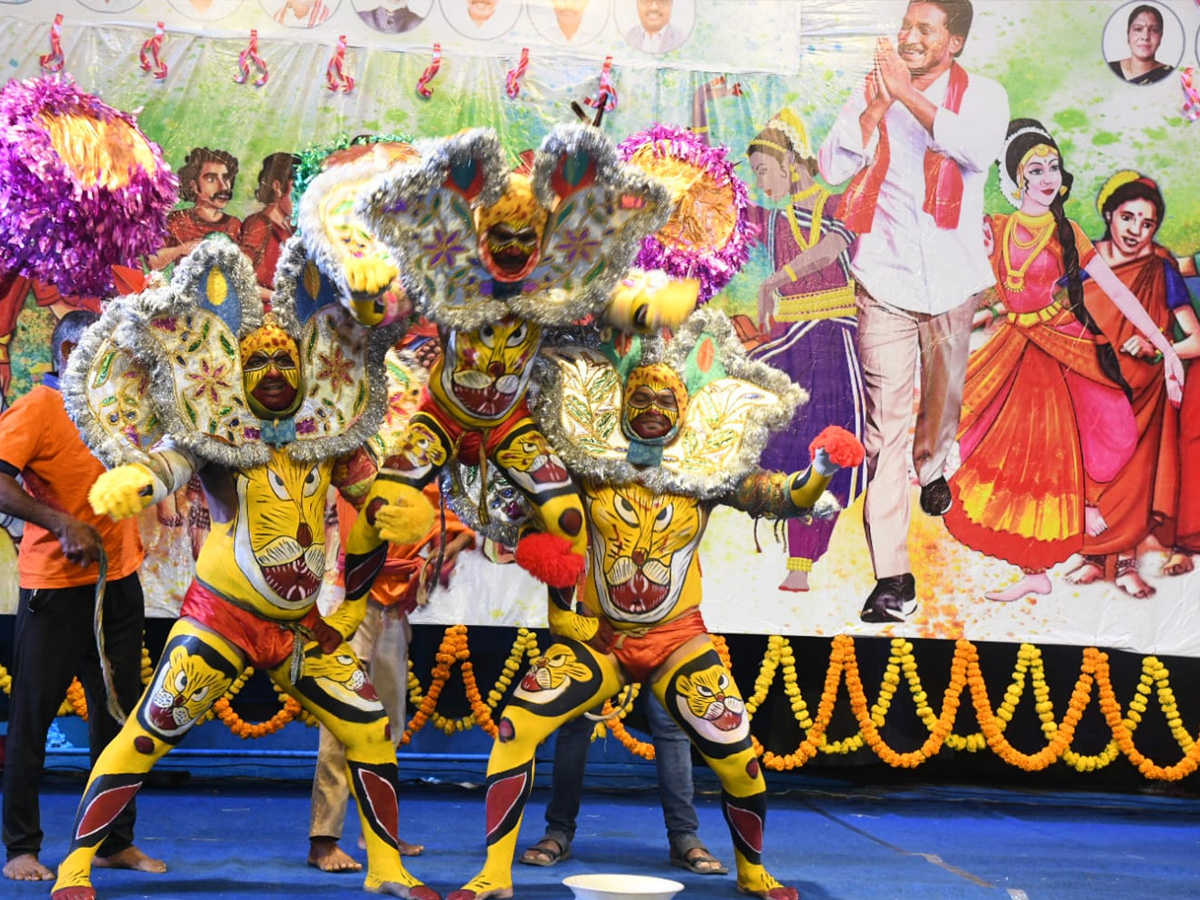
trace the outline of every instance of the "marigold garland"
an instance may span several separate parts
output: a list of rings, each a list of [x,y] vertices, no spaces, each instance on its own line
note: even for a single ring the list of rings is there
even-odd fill
[[[1149,780],[1179,780],[1200,768],[1200,744],[1185,727],[1165,665],[1154,656],[1144,657],[1138,685],[1124,712],[1115,697],[1107,655],[1094,648],[1085,648],[1080,672],[1061,722],[1055,718],[1040,649],[1027,643],[1019,646],[1013,674],[1000,703],[993,708],[981,670],[977,648],[967,640],[958,640],[940,712],[935,712],[922,686],[911,642],[903,638],[894,639],[875,702],[869,704],[857,664],[853,639],[845,635],[833,638],[825,679],[815,717],[811,715],[799,689],[793,648],[786,637],[772,635],[746,706],[752,717],[766,700],[780,673],[792,713],[804,736],[795,751],[784,755],[766,751],[752,735],[755,750],[766,767],[778,771],[800,767],[818,753],[851,753],[866,746],[888,765],[913,768],[946,748],[976,752],[988,748],[1008,764],[1036,772],[1060,759],[1080,772],[1097,771],[1123,755]],[[479,725],[493,737],[497,729],[491,713],[501,704],[525,659],[532,664],[540,655],[535,633],[521,627],[493,688],[483,698],[470,656],[466,625],[446,628],[427,691],[409,666],[409,697],[418,708],[401,739],[405,743],[428,722],[449,734]],[[314,726],[316,718],[293,697],[282,693],[282,709],[268,720],[255,724],[244,722],[230,706],[255,669],[247,667],[200,721],[218,718],[241,738],[255,738],[276,732],[295,719]],[[916,712],[929,734],[921,747],[904,753],[891,748],[880,735],[902,679],[906,684]],[[1151,696],[1155,696],[1171,733],[1185,755],[1175,764],[1162,766],[1138,751],[1132,737],[1146,714]],[[1047,744],[1031,754],[1017,750],[1003,735],[1027,689],[1032,684],[1034,708]],[[1113,739],[1097,754],[1083,754],[1070,748],[1077,727],[1092,697],[1093,688]],[[620,714],[596,726],[594,738],[610,732],[632,753],[653,760],[653,745],[631,736],[622,721],[640,686],[628,685],[619,696]],[[471,713],[453,720],[436,713],[437,701],[455,663],[460,664]],[[826,733],[843,678],[859,730],[853,735],[834,741]],[[964,736],[951,731],[965,690],[969,690],[979,731]],[[88,703],[77,679],[68,689],[58,715],[74,712],[86,720]],[[731,665],[725,638],[711,635],[713,646],[727,668]],[[141,679],[147,684],[154,669],[143,645]],[[11,693],[12,676],[0,665],[0,690]],[[611,714],[614,701],[608,700],[603,709]]]

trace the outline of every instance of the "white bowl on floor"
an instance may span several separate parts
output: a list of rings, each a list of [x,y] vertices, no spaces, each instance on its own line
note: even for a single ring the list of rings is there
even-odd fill
[[[685,887],[681,882],[657,877],[625,874],[583,874],[565,878],[563,884],[571,889],[576,900],[669,900]]]

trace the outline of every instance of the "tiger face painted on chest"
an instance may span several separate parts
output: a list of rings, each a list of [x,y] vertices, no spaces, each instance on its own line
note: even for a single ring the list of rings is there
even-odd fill
[[[616,621],[648,624],[662,621],[670,617],[678,601],[700,537],[706,525],[708,512],[699,500],[678,495],[657,494],[640,485],[610,486],[589,483],[584,490],[590,536],[597,557],[590,576],[605,614]]]

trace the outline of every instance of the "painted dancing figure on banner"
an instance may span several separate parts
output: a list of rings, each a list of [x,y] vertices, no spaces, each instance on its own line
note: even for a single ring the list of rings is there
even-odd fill
[[[1185,377],[1178,354],[1144,306],[1062,210],[1073,181],[1055,141],[1039,122],[1027,118],[1011,122],[999,168],[1003,194],[1016,209],[1011,215],[990,216],[985,222],[985,241],[996,272],[998,292],[1008,312],[992,338],[970,357],[959,434],[962,463],[949,482],[956,502],[944,519],[951,535],[970,548],[1021,567],[1023,575],[1014,584],[984,593],[988,600],[1009,602],[1053,589],[1046,570],[1082,550],[1087,539],[1100,537],[1109,526],[1098,503],[1102,488],[1126,467],[1138,446],[1138,426],[1129,399],[1132,394],[1112,345],[1105,340],[1084,299],[1083,271],[1140,336],[1164,357],[1160,374],[1169,403],[1179,406]],[[1065,297],[1055,289],[1065,279]]]
[[[369,856],[365,890],[419,900],[438,897],[405,869],[397,849],[397,767],[389,723],[363,667],[346,640],[363,618],[365,594],[323,621],[314,605],[325,565],[325,501],[331,484],[360,504],[376,471],[364,445],[381,423],[386,394],[382,381],[384,353],[397,337],[397,328],[363,328],[341,303],[319,304],[316,280],[306,287],[304,259],[286,257],[276,281],[274,311],[263,316],[254,269],[235,245],[210,239],[178,266],[170,286],[115,302],[78,346],[63,385],[68,406],[93,451],[114,467],[97,481],[88,498],[96,511],[119,520],[161,500],[198,472],[213,519],[193,580],[149,686],[121,731],[94,766],[78,810],[69,851],[59,869],[53,900],[95,900],[89,874],[97,848],[157,760],[172,750],[249,665],[259,668],[343,743]],[[392,531],[416,539],[432,524],[411,519]],[[383,545],[373,516],[358,538]]]
[[[862,462],[862,446],[852,435],[834,426],[813,441],[811,467],[788,474],[762,471],[756,464],[769,430],[787,424],[804,393],[776,369],[748,360],[727,317],[713,309],[694,312],[672,339],[638,337],[589,347],[566,346],[545,351],[543,388],[534,414],[583,487],[591,551],[582,600],[597,618],[551,609],[555,641],[529,671],[498,718],[498,736],[489,761],[486,810],[487,860],[482,871],[446,900],[480,900],[513,896],[511,865],[524,808],[532,788],[535,749],[556,727],[590,710],[631,680],[646,683],[721,780],[723,810],[734,843],[739,891],[770,900],[797,900],[797,890],[778,883],[762,864],[765,784],[752,744],[744,702],[708,636],[700,613],[701,583],[697,550],[714,507],[723,503],[759,516],[785,518],[811,514],[837,468]],[[553,623],[567,616],[577,619],[573,626]]]
[[[859,614],[863,622],[903,622],[916,611],[918,599],[908,546],[911,512],[910,460],[920,486],[920,507],[928,516],[944,516],[953,501],[944,474],[957,429],[973,317],[994,280],[979,231],[985,180],[1002,143],[1008,116],[1008,99],[1003,86],[958,64],[971,28],[973,9],[970,0],[911,0],[894,43],[882,37],[877,43],[873,67],[864,85],[843,108],[817,154],[822,175],[832,185],[850,180],[839,204],[839,218],[856,237],[849,266],[856,282],[858,352],[863,373],[867,483],[863,509],[864,526],[876,581]],[[920,371],[920,397],[914,426],[912,410]]]

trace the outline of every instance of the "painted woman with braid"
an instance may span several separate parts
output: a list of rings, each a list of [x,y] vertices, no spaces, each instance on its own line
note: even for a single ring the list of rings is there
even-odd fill
[[[1083,549],[1084,535],[1098,535],[1108,527],[1096,503],[1096,487],[1110,481],[1131,458],[1137,443],[1137,424],[1114,348],[1107,342],[1084,304],[1082,270],[1162,356],[1168,401],[1177,406],[1182,396],[1183,368],[1174,349],[1134,295],[1110,269],[1076,223],[1066,218],[1063,210],[1072,182],[1054,140],[1037,120],[1012,120],[999,166],[1001,186],[1015,213],[985,218],[985,238],[1006,315],[995,335],[970,357],[959,434],[962,465],[949,482],[957,501],[945,518],[947,528],[963,545],[1021,567],[1024,575],[1011,587],[985,593],[987,599],[1005,602],[1052,591],[1047,570]],[[1066,291],[1055,290],[1065,280]]]

